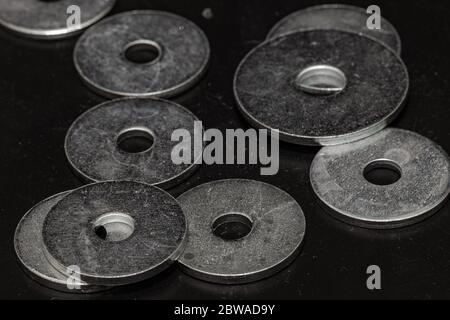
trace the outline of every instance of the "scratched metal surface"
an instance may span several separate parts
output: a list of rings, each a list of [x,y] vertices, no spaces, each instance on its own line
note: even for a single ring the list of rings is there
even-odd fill
[[[423,220],[436,211],[447,198],[450,191],[450,158],[441,148],[431,141],[413,132],[394,128],[387,128],[381,132],[352,144],[338,146],[321,149],[313,161],[311,168],[310,180],[315,193],[332,212],[337,213],[336,217],[353,224],[370,228],[390,228],[404,226]],[[363,173],[367,164],[377,159],[381,159],[395,163],[401,171],[401,178],[395,183],[388,185],[381,186],[370,183],[364,177]]]
[[[32,208],[23,218],[16,229],[14,243],[15,250],[23,268],[33,279],[45,286],[61,291],[67,291],[73,293],[67,286],[68,281],[68,277],[52,266],[45,256],[42,245],[42,229],[45,218],[48,214],[51,208],[67,195],[67,191],[51,197],[42,201]],[[76,283],[79,287],[78,291],[85,292],[91,292],[108,289],[106,287],[92,286],[82,281]]]
[[[380,43],[354,33],[332,30],[311,30],[280,36],[259,46],[246,56],[236,73],[234,88],[237,102],[245,117],[256,126],[271,129],[279,129],[281,140],[304,145],[330,145],[346,143],[366,137],[384,128],[397,115],[404,103],[409,84],[407,70],[395,53]],[[313,65],[331,65],[341,70],[348,80],[347,85],[339,94],[320,97],[302,92],[295,84],[295,76],[302,70]]]
[[[380,21],[382,26],[381,29],[370,30],[366,26],[367,18],[369,15],[364,8],[335,4],[325,5],[312,6],[304,10],[296,11],[287,16],[274,26],[268,34],[268,38],[273,38],[283,34],[297,30],[308,29],[312,27],[316,28],[333,29],[335,28],[364,34],[374,38],[385,44],[398,53],[401,53],[401,41],[397,32],[390,22],[382,16]]]
[[[193,123],[200,120],[181,106],[172,102],[156,99],[144,99],[124,98],[105,103],[95,107],[82,115],[72,124],[65,141],[65,148],[68,160],[75,171],[84,179],[91,182],[113,180],[130,180],[143,182],[163,188],[169,188],[179,183],[197,169],[197,164],[187,164],[175,165],[171,160],[171,152],[178,142],[170,140],[174,130],[185,128],[194,137]],[[149,152],[135,153],[125,152],[118,147],[116,141],[121,132],[129,128],[144,128],[149,131],[154,138],[154,142]],[[201,153],[201,143],[197,148],[196,154]],[[201,129],[199,129],[197,134],[201,135]]]
[[[100,0],[96,1],[86,0],[78,0],[50,1],[50,5],[47,1],[21,0],[0,0],[0,24],[15,32],[28,36],[26,37],[45,39],[62,38],[77,34],[79,30],[67,26],[67,16],[64,14],[68,11],[68,7],[75,5],[79,7],[81,11],[80,24],[81,22],[81,29],[85,29],[98,21],[108,13],[114,5],[115,0]]]
[[[144,97],[171,97],[192,87],[202,76],[207,66],[210,52],[209,46],[206,36],[196,25],[180,16],[155,10],[147,10],[117,15],[100,22],[82,35],[75,48],[74,59],[76,67],[82,79],[97,92],[107,97],[135,96]],[[143,39],[150,39],[161,45],[159,57],[153,63],[138,64],[128,61],[122,51],[129,44]]]
[[[98,294],[76,298],[157,299],[266,298],[283,299],[332,298],[450,298],[448,270],[450,266],[450,203],[446,204],[439,212],[420,224],[394,231],[370,231],[347,225],[332,218],[321,208],[314,197],[308,179],[310,164],[318,149],[282,144],[279,175],[262,177],[258,166],[203,166],[183,184],[170,192],[176,196],[201,183],[224,178],[250,178],[270,183],[286,191],[301,204],[308,228],[301,254],[291,265],[275,276],[252,284],[232,286],[215,285],[191,278],[174,266],[156,278],[134,285]],[[47,43],[26,40],[0,30],[0,119],[2,155],[0,162],[2,189],[0,193],[0,297],[18,299],[44,299],[73,297],[41,286],[26,276],[17,263],[13,246],[14,230],[21,217],[35,204],[51,195],[78,187],[82,184],[71,171],[64,154],[64,137],[69,126],[80,114],[104,100],[85,87],[78,77],[72,61],[72,52],[76,39]],[[232,93],[232,81],[235,69],[245,54],[264,39],[273,25],[286,14],[320,1],[197,0],[192,2],[159,0],[120,0],[113,13],[136,9],[168,10],[190,19],[204,30],[211,44],[211,63],[206,75],[196,87],[175,99],[202,119],[206,128],[250,128],[237,111]],[[446,0],[418,1],[377,1],[383,13],[400,33],[403,45],[402,56],[409,69],[411,84],[408,102],[393,126],[418,132],[450,151],[450,137],[448,122],[450,118],[450,60],[449,34],[442,31],[450,29],[450,9]],[[377,263],[382,269],[382,291],[371,292],[366,289],[366,267]],[[212,8],[213,18],[205,19],[202,15],[204,8]],[[366,6],[373,3],[368,1],[345,1],[350,4]]]
[[[227,179],[204,184],[188,191],[177,198],[189,224],[185,250],[179,260],[185,271],[197,278],[217,283],[232,284],[253,282],[273,275],[292,261],[299,252],[305,232],[305,219],[301,208],[295,200],[283,191],[267,184],[256,181],[243,179]],[[252,224],[251,232],[238,241],[225,241],[211,232],[211,227],[216,219],[223,215],[238,213],[249,218]]]
[[[44,221],[42,234],[45,254],[52,265],[60,272],[66,272],[68,266],[79,266],[81,279],[90,284],[107,285],[120,285],[133,283],[151,278],[174,263],[184,249],[186,230],[186,220],[182,210],[175,199],[160,189],[141,183],[122,181],[111,181],[88,185],[74,190],[51,208]],[[91,232],[93,219],[107,213],[126,213],[133,221],[133,230],[131,234],[119,241],[105,241],[97,236],[95,232]]]

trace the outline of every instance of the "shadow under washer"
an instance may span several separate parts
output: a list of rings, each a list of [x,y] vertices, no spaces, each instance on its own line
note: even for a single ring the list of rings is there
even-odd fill
[[[77,34],[100,20],[110,12],[116,1],[114,0],[60,0],[56,1],[44,0],[0,0],[0,25],[20,35],[27,37],[45,40],[57,39],[69,37]],[[80,21],[77,21],[76,15],[79,15]]]
[[[351,224],[367,228],[382,229],[387,229],[405,226],[421,221],[436,212],[448,197],[450,190],[450,161],[448,156],[442,148],[426,138],[414,132],[393,128],[387,128],[377,134],[360,141],[351,144],[322,148],[313,160],[310,171],[310,179],[314,192],[332,215],[339,219]],[[377,169],[378,173],[372,174]]]
[[[183,270],[188,274],[200,279],[217,283],[230,284],[247,283],[268,277],[278,272],[294,260],[300,249],[305,233],[306,223],[301,207],[289,194],[275,187],[265,183],[256,181],[239,179],[232,179],[211,182],[196,187],[181,195],[177,199],[186,215],[188,223],[188,234],[186,248],[179,260]]]
[[[190,134],[193,140],[195,134],[201,137],[202,129],[193,125],[199,119],[185,108],[173,102],[154,98],[123,98],[106,102],[85,112],[72,124],[66,136],[65,143],[66,156],[70,164],[79,175],[87,181],[94,182],[113,180],[129,180],[142,182],[164,188],[169,188],[179,183],[188,177],[198,166],[195,162],[195,156],[201,157],[203,146],[195,144],[187,147],[192,153],[192,163],[175,164],[172,158],[172,151],[180,142],[171,139],[175,130],[184,130]]]

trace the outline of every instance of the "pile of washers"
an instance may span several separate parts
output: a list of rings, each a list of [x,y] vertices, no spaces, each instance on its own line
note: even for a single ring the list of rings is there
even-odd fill
[[[156,11],[132,11],[112,16],[92,26],[79,39],[74,51],[74,62],[81,79],[92,89],[111,100],[89,110],[76,119],[68,131],[65,142],[66,155],[75,172],[91,184],[50,197],[33,207],[21,220],[14,235],[16,252],[25,270],[40,283],[61,290],[77,289],[81,292],[94,292],[140,281],[156,275],[176,261],[188,274],[207,281],[230,284],[254,281],[274,274],[289,264],[300,250],[306,227],[305,218],[299,204],[287,193],[271,185],[253,180],[237,179],[214,181],[193,188],[175,199],[164,190],[179,184],[197,168],[197,163],[177,165],[170,158],[176,143],[170,138],[175,129],[184,129],[193,136],[203,132],[192,124],[199,120],[191,112],[174,102],[161,99],[172,97],[195,85],[207,68],[210,52],[208,40],[202,31],[191,22],[177,15]],[[408,72],[400,57],[400,39],[392,25],[382,18],[380,30],[366,28],[367,14],[365,9],[341,5],[321,5],[296,12],[281,20],[270,32],[268,38],[245,57],[236,71],[233,88],[238,107],[247,120],[256,127],[279,130],[281,140],[294,144],[323,146],[313,161],[310,172],[311,186],[323,205],[339,219],[366,228],[392,228],[412,224],[434,213],[448,196],[450,189],[450,163],[448,155],[437,145],[416,133],[394,128],[384,129],[399,112],[407,95],[409,84]],[[21,34],[39,38],[59,38],[77,33],[100,20],[114,5],[114,0],[92,1],[61,0],[56,2],[24,0],[0,0],[0,24]],[[76,31],[67,27],[65,9],[74,4],[82,8],[82,22]],[[394,181],[370,182],[373,170],[387,169],[398,176]],[[194,146],[193,154],[201,154],[203,145]]]

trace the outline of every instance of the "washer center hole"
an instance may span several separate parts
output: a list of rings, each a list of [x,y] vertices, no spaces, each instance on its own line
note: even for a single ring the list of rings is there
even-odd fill
[[[251,232],[253,225],[252,221],[245,215],[241,213],[236,212],[233,212],[222,215],[215,219],[212,225],[212,231],[214,235],[228,241],[231,240],[237,240],[242,238],[246,236]]]
[[[401,168],[398,164],[393,161],[385,159],[380,159],[370,162],[364,169],[363,174],[365,179],[372,184],[384,186],[393,184],[401,178],[402,174]]]
[[[338,93],[344,90],[347,84],[347,79],[343,71],[335,67],[328,65],[315,65],[303,69],[297,76],[295,80],[295,86],[299,89],[307,93],[314,95],[328,95]]]
[[[126,59],[134,63],[139,64],[143,64],[155,62],[159,59],[162,53],[162,49],[160,45],[154,41],[148,40],[138,40],[130,43],[126,46],[124,52]]]
[[[143,128],[132,128],[124,130],[120,133],[117,139],[117,146],[122,150],[128,153],[140,153],[145,152],[149,150],[153,147],[155,139],[153,135],[150,131]]]
[[[97,236],[102,239],[106,241],[110,241],[115,242],[122,241],[128,238],[133,234],[135,227],[135,222],[133,218],[129,215],[124,213],[112,212],[113,213],[108,213],[101,216],[94,222],[94,231]]]

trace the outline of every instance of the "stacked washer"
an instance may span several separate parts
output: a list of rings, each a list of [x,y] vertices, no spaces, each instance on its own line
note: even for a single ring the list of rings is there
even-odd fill
[[[399,113],[406,99],[409,86],[408,72],[399,54],[401,49],[400,38],[392,25],[386,19],[381,19],[381,29],[367,29],[368,15],[364,9],[345,5],[321,5],[296,12],[286,17],[274,26],[265,42],[253,49],[242,61],[235,75],[234,92],[240,111],[251,124],[258,127],[279,130],[281,139],[294,144],[323,146],[313,161],[310,171],[310,178],[313,190],[327,210],[340,219],[356,225],[371,228],[393,228],[407,225],[420,221],[436,211],[448,197],[450,189],[450,167],[448,155],[435,143],[415,133],[395,128],[386,128]],[[390,171],[389,175],[376,177],[375,170]]]
[[[186,231],[185,215],[176,200],[163,190],[146,184],[128,181],[113,181],[93,184],[46,199],[30,210],[20,222],[15,235],[15,244],[17,255],[29,274],[41,283],[59,290],[69,291],[92,292],[106,289],[112,286],[134,283],[152,276],[167,268],[178,258],[184,247]]]
[[[44,285],[67,292],[95,292],[143,280],[161,272],[178,260],[186,272],[198,278],[221,283],[239,283],[253,281],[269,276],[291,262],[299,250],[305,231],[305,219],[301,208],[293,198],[277,188],[261,182],[240,179],[216,181],[191,190],[176,200],[163,190],[179,184],[197,168],[195,155],[202,155],[203,145],[194,146],[192,164],[173,164],[171,154],[176,144],[170,137],[175,130],[184,130],[193,136],[202,134],[202,129],[193,125],[198,119],[188,110],[174,102],[164,100],[192,87],[205,72],[209,58],[209,43],[203,32],[191,22],[174,14],[156,11],[132,11],[113,16],[95,25],[80,37],[74,51],[74,62],[77,70],[86,85],[107,98],[117,98],[90,109],[73,122],[66,136],[65,149],[68,160],[75,173],[91,184],[50,197],[33,207],[21,220],[15,233],[15,246],[18,257],[28,274]],[[28,8],[39,12],[44,7],[54,13],[41,18],[48,23],[62,8],[48,4]],[[81,1],[77,5],[91,13],[91,8]],[[48,30],[41,37],[57,33],[53,30]],[[64,37],[75,34],[65,29]]]
[[[21,220],[15,234],[16,252],[26,271],[39,282],[59,290],[94,292],[147,279],[178,261],[183,269],[192,276],[217,283],[244,283],[270,276],[290,263],[299,251],[305,232],[305,220],[301,207],[292,197],[276,187],[257,181],[238,179],[215,181],[191,189],[176,200],[163,190],[180,183],[196,169],[196,165],[174,165],[171,160],[172,132],[180,128],[195,135],[195,115],[176,103],[161,99],[171,97],[195,85],[205,71],[209,60],[209,44],[203,32],[190,21],[172,14],[155,11],[133,11],[110,17],[95,25],[80,37],[74,52],[75,66],[85,84],[107,98],[121,98],[106,102],[82,114],[70,127],[65,140],[66,155],[75,172],[91,184],[49,198],[36,205]],[[386,127],[399,112],[406,98],[409,82],[407,70],[400,57],[400,40],[395,30],[386,20],[382,20],[382,31],[366,29],[367,16],[364,10],[350,6],[330,5],[310,8],[292,14],[281,21],[271,31],[267,40],[249,53],[236,70],[234,90],[239,110],[256,127],[280,130],[280,139],[297,144],[326,146],[317,154],[311,168],[311,183],[320,200],[341,219],[365,227],[389,228],[413,223],[428,216],[447,198],[449,191],[449,159],[443,150],[427,139],[411,132]],[[74,30],[63,29],[55,17],[63,1],[32,5],[25,1],[0,0],[0,8],[15,2],[31,7],[11,6],[7,15],[0,14],[0,23],[27,36],[53,37],[73,34]],[[387,167],[400,174],[399,180],[387,186],[372,185],[364,177],[377,167]],[[99,1],[104,10],[91,8],[82,0],[72,2],[93,15],[81,27],[97,22],[111,7],[114,1]],[[38,18],[33,25],[22,26],[18,17],[29,8]],[[192,154],[201,154],[203,146],[197,146]],[[50,15],[36,15],[42,11],[44,5]]]

